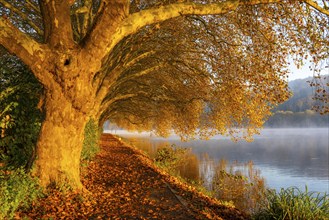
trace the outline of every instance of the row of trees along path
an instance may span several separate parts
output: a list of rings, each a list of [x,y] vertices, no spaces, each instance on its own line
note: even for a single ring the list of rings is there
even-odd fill
[[[31,209],[24,213],[17,213],[17,218],[27,217],[34,219],[134,219],[248,219],[248,216],[236,209],[225,207],[218,202],[207,197],[199,193],[157,169],[153,164],[151,160],[138,151],[126,145],[110,134],[103,134],[101,140],[101,152],[86,167],[82,168],[82,182],[86,190],[84,194],[68,191],[63,193],[63,189],[51,189],[47,197],[41,199]]]
[[[200,135],[217,134],[236,134],[235,128],[247,128],[246,138],[257,132],[271,113],[271,108],[288,99],[289,93],[286,78],[288,74],[287,68],[291,59],[299,65],[310,59],[315,73],[321,70],[328,58],[329,34],[329,19],[328,1],[312,0],[145,0],[50,0],[43,1],[29,0],[22,1],[12,0],[0,0],[0,43],[8,52],[17,56],[33,74],[42,85],[44,92],[39,102],[45,113],[37,143],[35,170],[42,185],[46,186],[54,182],[58,185],[69,184],[72,188],[83,189],[80,177],[80,158],[83,141],[85,125],[91,118],[102,125],[107,119],[121,127],[139,130],[155,130],[162,135],[173,129],[184,137],[194,136],[194,130],[199,130]],[[319,100],[328,102],[327,89],[320,83],[314,82]],[[323,108],[322,113],[328,112],[328,108]]]

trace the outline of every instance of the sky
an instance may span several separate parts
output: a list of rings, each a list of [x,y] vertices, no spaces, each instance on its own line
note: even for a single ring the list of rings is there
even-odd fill
[[[313,76],[313,71],[312,71],[309,69],[310,63],[306,63],[303,67],[299,69],[291,62],[290,67],[290,71],[291,73],[289,75],[288,81],[291,81],[297,79],[301,79],[309,77],[309,76]],[[321,71],[321,75],[325,75],[329,74],[329,69],[327,66],[327,68]]]
[[[293,64],[291,64],[290,67],[290,72],[288,80],[291,81],[297,79],[301,79],[306,78],[310,76],[313,76],[313,71],[310,71],[308,66],[306,65],[301,68],[302,69],[297,69],[297,67]]]

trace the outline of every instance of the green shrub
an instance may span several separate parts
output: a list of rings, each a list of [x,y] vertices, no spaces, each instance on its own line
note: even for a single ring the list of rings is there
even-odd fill
[[[183,148],[178,148],[174,145],[170,145],[172,146],[165,146],[161,148],[158,149],[155,156],[155,162],[160,166],[167,169],[168,170],[172,171],[176,169],[185,157],[184,156],[186,155],[187,151],[187,149]]]
[[[42,191],[38,184],[36,179],[31,177],[25,173],[23,168],[20,168],[14,171],[10,171],[9,173],[4,172],[0,172],[0,219],[13,219],[16,209],[24,209],[29,207],[32,203],[34,201],[42,195]]]
[[[0,57],[0,143],[0,162],[5,163],[5,165],[16,168],[24,166],[28,170],[32,165],[35,155],[35,148],[42,121],[44,116],[38,107],[39,99],[42,95],[43,89],[41,85],[31,72],[20,60],[13,56],[6,53]],[[41,101],[39,108],[42,107]]]
[[[270,219],[279,219],[296,220],[300,219],[315,220],[329,220],[329,195],[316,192],[309,192],[306,186],[304,192],[295,187],[291,187],[286,189],[281,189],[280,193],[276,193],[275,190],[269,190],[267,196],[268,202],[263,204],[264,206],[262,211],[256,215],[255,214],[255,219],[265,220]]]
[[[82,151],[81,155],[81,159],[84,160],[89,160],[93,158],[99,151],[99,144],[98,142],[100,137],[101,131],[98,126],[96,122],[92,119],[90,119],[87,123],[85,127],[84,134],[84,139]]]

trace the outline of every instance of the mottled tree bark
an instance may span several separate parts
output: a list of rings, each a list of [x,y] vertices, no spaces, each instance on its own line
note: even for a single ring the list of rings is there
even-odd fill
[[[46,95],[45,110],[46,108],[46,116],[42,126],[37,146],[36,172],[40,179],[42,185],[46,186],[52,183],[60,184],[63,183],[67,183],[74,188],[82,188],[82,185],[80,181],[80,158],[84,136],[84,128],[87,121],[86,115],[75,109],[69,101],[58,91],[49,91]]]
[[[72,58],[68,61],[59,57],[70,57],[66,54],[60,54],[51,59],[53,62],[48,61],[47,69],[53,70],[54,81],[46,83],[44,83],[45,88],[44,107],[46,116],[41,129],[37,145],[37,156],[35,173],[40,179],[41,185],[46,186],[52,183],[59,184],[67,184],[74,188],[82,189],[82,185],[80,181],[80,161],[81,153],[84,137],[84,129],[87,122],[98,108],[94,103],[94,91],[86,78],[89,75],[84,71],[84,65],[79,65],[74,61],[77,57]]]

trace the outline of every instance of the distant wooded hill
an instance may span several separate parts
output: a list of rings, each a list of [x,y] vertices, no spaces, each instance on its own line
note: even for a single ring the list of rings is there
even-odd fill
[[[289,87],[293,94],[291,98],[284,103],[280,105],[273,110],[274,114],[265,124],[265,126],[270,127],[306,127],[310,126],[313,127],[317,126],[322,127],[329,127],[329,115],[321,115],[311,110],[313,106],[319,104],[313,99],[314,95],[314,88],[309,85],[308,81],[312,81],[313,77],[309,77],[304,79],[299,79],[289,82]],[[329,83],[329,74],[322,77],[324,83]]]
[[[279,106],[275,111],[286,111],[299,112],[303,112],[307,110],[311,110],[313,105],[318,104],[312,99],[314,95],[314,87],[311,87],[308,81],[312,81],[313,77],[309,77],[307,78],[294,80],[290,82],[289,83],[289,87],[291,90],[293,94],[291,98],[284,103]],[[329,83],[329,75],[325,75],[324,77],[323,75],[323,82],[325,82]]]

